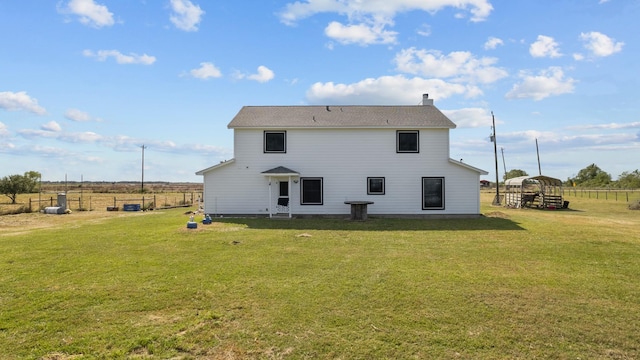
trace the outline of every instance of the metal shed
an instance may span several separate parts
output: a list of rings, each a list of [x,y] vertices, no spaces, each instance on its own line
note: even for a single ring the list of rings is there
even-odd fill
[[[546,209],[557,209],[567,207],[562,197],[562,181],[558,179],[546,176],[540,175],[538,176],[524,176],[508,179],[505,182],[506,191],[505,192],[505,206],[517,208],[526,207],[536,207]]]

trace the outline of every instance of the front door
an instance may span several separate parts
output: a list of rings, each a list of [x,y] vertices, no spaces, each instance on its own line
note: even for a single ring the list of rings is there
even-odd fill
[[[277,207],[276,209],[277,213],[289,213],[289,181],[279,181],[279,194],[277,202]]]

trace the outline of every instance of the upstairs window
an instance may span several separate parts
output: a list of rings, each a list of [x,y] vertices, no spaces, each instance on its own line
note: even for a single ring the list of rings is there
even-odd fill
[[[404,130],[400,131],[397,131],[397,153],[419,153],[419,131],[415,130],[409,131]]]
[[[385,178],[383,177],[368,177],[367,180],[367,194],[370,195],[384,195],[385,193]]]
[[[286,131],[264,131],[264,153],[286,153]]]

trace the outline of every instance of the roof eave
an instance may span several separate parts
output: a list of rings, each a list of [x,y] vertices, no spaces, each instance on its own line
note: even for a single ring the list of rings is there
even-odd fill
[[[198,175],[203,175],[208,172],[212,171],[230,164],[236,161],[235,160],[233,157],[232,159],[220,162],[220,163],[207,168],[196,172],[195,174]]]
[[[449,162],[454,164],[476,172],[480,174],[481,175],[488,175],[488,172],[482,169],[472,166],[461,161],[455,160],[450,158],[449,161]]]

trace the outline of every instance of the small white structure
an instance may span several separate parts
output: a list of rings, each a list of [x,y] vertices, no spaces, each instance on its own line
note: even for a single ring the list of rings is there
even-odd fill
[[[534,207],[552,209],[558,209],[566,207],[562,197],[562,181],[555,178],[539,175],[541,176],[522,176],[505,180],[505,206],[514,208],[529,207]]]
[[[449,157],[449,130],[455,128],[455,124],[433,105],[433,101],[425,95],[421,106],[244,106],[227,126],[234,131],[234,158],[197,172],[204,177],[204,212],[213,216],[242,216],[246,215],[283,216],[349,215],[351,202],[373,202],[368,208],[368,215],[387,216],[476,216],[480,214],[479,176],[488,172]]]

